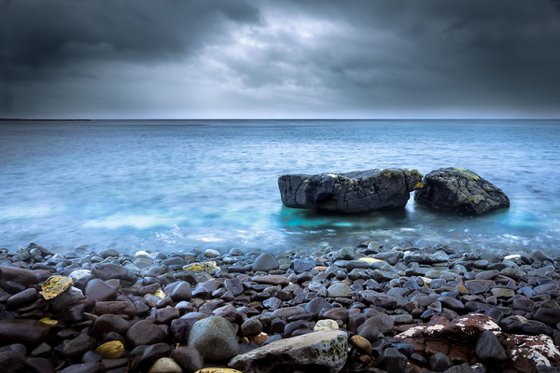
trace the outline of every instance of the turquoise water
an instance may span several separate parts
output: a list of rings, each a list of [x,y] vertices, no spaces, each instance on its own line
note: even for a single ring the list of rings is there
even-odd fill
[[[243,248],[284,249],[294,247],[353,244],[366,239],[375,239],[391,245],[426,245],[444,243],[457,247],[475,247],[504,250],[538,248],[550,251],[560,249],[560,121],[148,121],[90,122],[3,122],[0,126],[0,246],[15,249],[33,241],[62,251],[84,243],[95,248],[113,247],[126,251],[139,249],[164,250],[202,248]],[[360,216],[318,216],[309,212],[281,207],[276,178],[283,173],[309,173],[345,171],[392,167],[416,168],[425,174],[433,169],[448,166],[468,167],[502,188],[510,196],[512,208],[476,219],[441,215],[416,206],[411,199],[404,211]]]

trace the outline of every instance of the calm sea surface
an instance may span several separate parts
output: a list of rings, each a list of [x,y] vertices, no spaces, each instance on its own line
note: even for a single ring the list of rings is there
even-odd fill
[[[232,247],[274,249],[328,245],[344,246],[368,239],[378,240],[391,245],[427,245],[443,243],[460,248],[470,247],[494,250],[517,250],[537,248],[560,253],[560,121],[154,121],[94,122],[0,122],[0,247],[15,249],[33,242],[63,251],[84,243],[95,248],[113,247],[125,251],[141,249],[170,251],[175,249],[210,248],[227,249]],[[441,215],[415,205],[412,198],[404,211],[395,213],[375,213],[358,217],[336,216],[318,216],[305,211],[282,207],[277,187],[277,176],[286,173],[310,173],[346,171],[393,167],[416,168],[425,174],[433,169],[446,166],[468,167],[502,188],[511,198],[511,209],[477,218],[465,218]]]

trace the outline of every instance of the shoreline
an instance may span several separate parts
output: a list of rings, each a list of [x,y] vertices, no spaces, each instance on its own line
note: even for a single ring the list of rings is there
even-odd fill
[[[225,367],[228,363],[241,371],[292,371],[371,372],[434,371],[457,372],[544,372],[560,365],[560,281],[559,260],[537,250],[530,253],[499,256],[491,252],[455,251],[445,246],[430,248],[388,248],[372,240],[351,248],[290,251],[284,254],[233,249],[226,253],[211,249],[195,252],[122,254],[111,248],[94,252],[86,248],[58,255],[34,243],[16,253],[0,249],[0,360],[7,371],[66,372],[189,372],[205,367]]]

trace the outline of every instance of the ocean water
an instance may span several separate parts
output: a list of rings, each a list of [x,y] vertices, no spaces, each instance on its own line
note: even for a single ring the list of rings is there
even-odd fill
[[[262,121],[136,121],[0,122],[0,247],[16,249],[33,241],[60,251],[84,244],[96,248],[112,247],[127,252],[140,249],[165,251],[201,248],[259,248],[267,250],[352,245],[364,240],[377,240],[389,245],[426,245],[445,244],[462,249],[471,248],[508,251],[536,249],[560,252],[560,121]],[[476,218],[456,217],[433,212],[416,205],[412,197],[404,211],[356,216],[320,216],[308,211],[282,207],[276,177],[286,173],[338,172],[393,167],[416,168],[424,174],[437,167],[468,167],[502,188],[511,198],[511,209]]]

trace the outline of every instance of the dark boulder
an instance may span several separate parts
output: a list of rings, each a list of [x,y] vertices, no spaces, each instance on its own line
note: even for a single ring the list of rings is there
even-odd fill
[[[473,172],[469,170],[457,168],[443,168],[432,171],[426,175],[423,182],[424,186],[415,192],[415,198],[416,202],[435,210],[454,213],[460,215],[479,215],[487,213],[494,210],[509,207],[510,201],[503,191],[494,185]]]
[[[416,170],[394,169],[374,169],[365,171],[358,171],[338,174],[326,173],[314,175],[294,174],[280,176],[278,182],[282,201],[286,207],[310,209],[321,211],[341,213],[361,213],[382,210],[391,210],[403,208],[409,199],[409,193],[421,186],[422,175]]]

